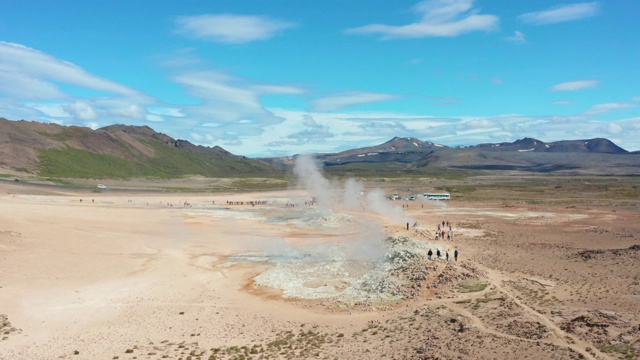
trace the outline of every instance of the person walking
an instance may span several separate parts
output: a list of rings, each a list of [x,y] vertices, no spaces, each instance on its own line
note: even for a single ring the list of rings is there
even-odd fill
[[[454,258],[457,263],[459,253],[458,249],[456,248],[454,251]]]
[[[446,255],[446,261],[449,261],[450,258],[448,250],[447,249],[446,253],[445,257]]]
[[[440,249],[437,249],[436,253],[436,257],[438,260],[441,256],[441,254]]]
[[[432,257],[433,253],[431,249],[429,249],[427,255],[428,255],[428,259],[431,260],[432,260]]]

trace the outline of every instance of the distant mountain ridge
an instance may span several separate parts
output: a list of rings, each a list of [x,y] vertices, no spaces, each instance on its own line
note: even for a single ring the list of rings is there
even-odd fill
[[[624,154],[629,152],[607,139],[601,138],[597,138],[585,140],[567,140],[547,143],[533,138],[524,138],[510,143],[505,142],[497,144],[480,144],[475,146],[484,150],[503,151],[518,151],[522,152],[526,151],[543,152],[586,153]]]
[[[24,121],[12,121],[0,118],[0,166],[49,177],[106,178],[151,177],[165,178],[198,175],[209,177],[244,175],[258,176],[276,173],[282,174],[293,166],[295,156],[258,159],[251,159],[233,154],[218,146],[211,147],[201,146],[160,133],[147,126],[112,125],[95,130],[89,128]],[[411,137],[395,137],[379,145],[346,150],[341,152],[316,154],[317,159],[323,163],[327,171],[349,172],[356,171],[363,174],[420,172],[424,168],[443,168],[467,170],[513,170],[517,171],[640,175],[640,152],[629,152],[604,138],[547,142],[529,137],[510,142],[480,144],[472,146],[451,147]]]
[[[396,137],[380,145],[347,150],[342,152],[317,154],[317,158],[322,161],[329,171],[358,167],[358,171],[362,171],[363,167],[377,170],[395,168],[400,172],[430,167],[470,170],[507,170],[537,172],[561,172],[607,174],[640,174],[640,158],[633,156],[639,152],[630,153],[607,139],[599,138],[580,140],[567,140],[552,142],[546,142],[532,138],[523,138],[513,142],[491,143],[469,146],[451,147],[410,137]],[[279,165],[278,159],[270,159],[269,162]],[[379,164],[388,164],[384,168],[380,168]],[[287,162],[292,164],[292,159],[288,157]]]

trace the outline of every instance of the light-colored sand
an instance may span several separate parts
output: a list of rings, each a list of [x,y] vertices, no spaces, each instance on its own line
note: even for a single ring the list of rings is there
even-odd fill
[[[374,224],[386,235],[413,235],[417,233],[381,216],[353,211],[325,219],[325,223],[310,228],[298,219],[269,221],[269,216],[286,213],[286,202],[308,198],[303,192],[267,192],[247,194],[76,194],[40,195],[23,192],[13,185],[0,187],[0,314],[5,314],[15,330],[8,332],[0,343],[0,359],[84,359],[175,358],[186,357],[189,353],[166,344],[199,343],[190,348],[206,349],[271,342],[282,331],[297,331],[303,326],[316,326],[317,332],[353,334],[375,323],[394,323],[424,311],[424,319],[458,319],[486,339],[487,358],[509,358],[490,353],[490,344],[511,341],[505,348],[534,345],[516,332],[505,331],[485,314],[461,301],[472,297],[455,294],[455,290],[425,291],[421,297],[390,311],[328,311],[321,303],[281,299],[277,290],[252,287],[252,278],[271,266],[264,262],[243,262],[224,265],[229,256],[256,251],[282,251],[284,243],[288,249],[348,242],[366,230],[363,224]],[[557,358],[569,358],[579,353],[589,358],[608,358],[580,336],[566,333],[558,326],[563,319],[552,317],[549,308],[576,311],[578,299],[567,292],[574,291],[569,280],[536,270],[531,259],[523,260],[523,269],[513,270],[517,255],[526,258],[529,249],[493,262],[486,244],[516,226],[539,227],[562,223],[566,231],[584,228],[586,218],[591,225],[600,216],[608,215],[556,209],[500,209],[496,207],[434,207],[411,203],[404,212],[433,233],[437,221],[453,220],[456,242],[439,242],[453,254],[454,245],[461,249],[461,261],[450,270],[465,263],[475,266],[492,286],[484,292],[497,291],[510,306],[518,307],[519,319],[541,324],[551,332],[545,345],[531,354],[551,354],[555,345],[568,353]],[[340,358],[369,358],[365,350],[383,356],[383,340],[346,341],[325,353]],[[532,303],[511,284],[520,281],[545,288],[568,302],[549,306]],[[399,347],[389,357],[419,358],[422,350],[415,344]],[[452,325],[450,330],[438,328],[439,343],[454,343],[461,336]],[[439,353],[444,359],[469,351],[458,346],[457,352],[442,346]],[[267,200],[270,205],[226,205],[226,201],[246,201]],[[509,246],[532,246],[545,240],[532,237]],[[579,234],[562,245],[582,248]],[[617,312],[633,312],[629,300]],[[429,338],[428,324],[416,329]],[[486,223],[503,224],[488,228],[480,229]],[[495,249],[497,258],[504,248],[499,244]],[[323,284],[308,283],[310,289]],[[437,269],[446,269],[442,260]],[[523,240],[527,232],[516,235]]]
[[[267,334],[273,329],[286,328],[289,323],[335,324],[345,321],[346,314],[329,316],[278,300],[273,300],[241,290],[261,268],[255,266],[213,267],[219,257],[253,250],[264,240],[276,236],[287,236],[288,230],[264,222],[260,215],[252,215],[253,207],[245,205],[226,205],[226,201],[270,200],[282,203],[268,206],[279,208],[297,194],[288,192],[250,195],[187,196],[183,195],[153,196],[62,196],[2,195],[0,206],[0,225],[4,232],[0,247],[0,313],[9,314],[11,323],[22,330],[20,336],[12,336],[0,344],[0,353],[8,359],[56,358],[78,349],[85,356],[119,354],[136,344],[183,339],[192,340],[191,334],[199,332],[198,341],[216,345],[240,344]],[[348,315],[351,326],[366,324],[375,314]],[[291,246],[296,246],[300,233],[290,238]],[[184,201],[189,201],[192,207],[183,207]],[[309,241],[323,241],[316,237]]]

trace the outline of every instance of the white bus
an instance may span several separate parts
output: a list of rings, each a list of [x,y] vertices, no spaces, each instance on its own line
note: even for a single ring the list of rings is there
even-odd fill
[[[450,200],[450,198],[451,198],[449,193],[425,193],[424,192],[423,197],[429,200]]]

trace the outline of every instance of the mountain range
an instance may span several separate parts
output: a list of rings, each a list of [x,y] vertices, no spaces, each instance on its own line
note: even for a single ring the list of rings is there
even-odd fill
[[[540,172],[565,171],[599,173],[637,173],[640,168],[640,157],[621,148],[609,140],[602,138],[582,140],[568,140],[549,143],[531,138],[525,138],[509,143],[481,144],[473,146],[450,147],[409,137],[405,138],[396,137],[378,146],[349,150],[332,154],[318,154],[318,158],[322,160],[327,167],[340,166],[357,163],[404,163],[416,168],[433,167],[472,170],[514,170]]]
[[[113,125],[94,130],[90,128],[24,121],[12,121],[0,117],[0,166],[21,172],[43,176],[65,178],[120,178],[143,177],[170,178],[191,175],[211,177],[236,176],[260,176],[282,174],[292,166],[296,156],[254,159],[232,154],[219,146],[209,147],[195,145],[185,140],[177,140],[144,126]],[[425,169],[438,168],[465,170],[507,170],[565,174],[624,175],[640,175],[640,152],[628,152],[605,138],[549,142],[528,138],[508,142],[459,147],[451,147],[410,137],[396,137],[380,145],[348,150],[336,153],[320,153],[315,155],[328,172],[357,172],[363,174],[378,174],[382,172],[401,172],[419,173]]]

